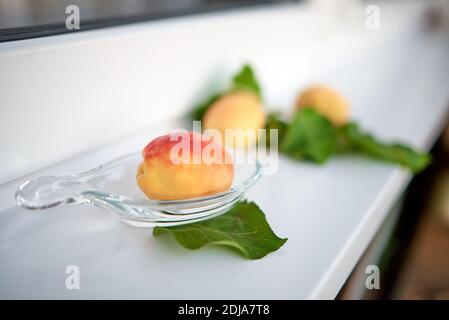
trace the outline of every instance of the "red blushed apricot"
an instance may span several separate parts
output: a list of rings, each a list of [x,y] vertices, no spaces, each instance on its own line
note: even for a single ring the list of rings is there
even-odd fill
[[[196,133],[189,132],[183,134],[167,135],[156,138],[143,149],[143,161],[139,166],[136,177],[138,186],[150,198],[162,200],[172,200],[193,198],[210,195],[225,191],[231,187],[234,171],[231,157],[223,147],[209,138]]]

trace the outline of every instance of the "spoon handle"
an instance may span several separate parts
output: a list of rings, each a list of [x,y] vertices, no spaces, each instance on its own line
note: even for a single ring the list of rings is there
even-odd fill
[[[86,184],[72,176],[42,176],[28,181],[21,185],[15,193],[15,197],[18,204],[23,207],[29,209],[43,209],[53,207],[61,204],[78,203],[85,203],[90,201],[81,194]]]

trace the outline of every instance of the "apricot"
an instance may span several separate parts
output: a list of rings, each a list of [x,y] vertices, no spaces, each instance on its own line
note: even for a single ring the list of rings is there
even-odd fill
[[[150,198],[162,200],[172,200],[193,198],[210,195],[225,191],[231,187],[234,171],[232,159],[225,148],[209,137],[194,132],[187,132],[176,136],[170,134],[158,137],[149,143],[142,151],[143,161],[139,166],[136,177],[139,188]]]
[[[263,105],[259,97],[251,92],[241,91],[237,91],[225,95],[218,99],[207,111],[203,118],[203,125],[204,129],[217,129],[220,133],[225,145],[232,147],[242,147],[257,142],[257,137],[258,129],[263,128],[265,123],[265,115]],[[226,139],[226,129],[233,129],[235,134],[241,133],[240,138],[230,139]]]
[[[336,126],[340,126],[346,123],[349,118],[350,109],[349,104],[345,98],[338,92],[326,86],[317,85],[308,88],[299,95],[296,104],[297,109],[308,107],[312,108],[326,117]]]

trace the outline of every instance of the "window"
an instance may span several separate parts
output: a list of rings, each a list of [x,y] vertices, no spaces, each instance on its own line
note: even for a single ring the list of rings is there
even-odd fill
[[[77,31],[68,29],[66,25],[66,18],[71,14],[66,12],[66,8],[71,5],[78,6],[80,14],[80,31],[142,21],[173,17],[183,15],[235,8],[244,6],[293,1],[292,0],[192,0],[0,0],[0,41],[8,41],[38,37]]]

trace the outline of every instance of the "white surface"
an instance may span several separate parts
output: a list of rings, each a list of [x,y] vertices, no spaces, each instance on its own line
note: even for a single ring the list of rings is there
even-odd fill
[[[409,179],[408,173],[396,167],[356,157],[338,157],[322,167],[281,158],[277,175],[264,177],[247,196],[264,210],[272,227],[278,235],[290,238],[280,250],[259,261],[247,261],[229,250],[213,247],[190,251],[180,248],[171,237],[152,238],[150,230],[132,228],[121,223],[115,216],[91,207],[64,207],[41,212],[30,212],[11,205],[13,190],[25,177],[3,185],[0,191],[3,209],[0,213],[0,298],[7,298],[310,298],[333,299]],[[287,37],[280,36],[264,46],[279,50],[260,53],[260,38],[250,46],[234,55],[229,51],[218,57],[212,54],[210,61],[202,62],[197,78],[191,74],[191,66],[181,58],[177,67],[187,74],[175,81],[147,82],[149,88],[156,86],[165,92],[169,83],[180,88],[180,93],[157,101],[167,107],[160,117],[169,117],[185,109],[176,106],[176,98],[189,101],[193,84],[200,84],[205,80],[207,67],[219,64],[229,54],[226,66],[237,65],[243,58],[254,57],[267,94],[268,101],[275,105],[283,104],[287,107],[297,89],[310,81],[319,80],[335,86],[344,92],[353,103],[353,116],[367,128],[386,139],[399,139],[421,148],[429,148],[445,120],[449,98],[449,37],[445,34],[425,34],[420,31],[417,16],[411,13],[410,20],[390,29],[387,17],[383,16],[385,30],[375,35],[350,31],[320,40],[315,47],[305,49],[306,53],[296,57],[297,51],[283,50]],[[129,151],[139,149],[154,136],[176,126],[175,121],[169,124],[153,127],[52,166],[33,175],[77,172]],[[98,140],[93,138],[98,132],[87,120],[85,129],[92,135],[91,147],[114,135],[123,135],[128,130],[100,125],[122,114],[125,123],[133,123],[134,117],[159,116],[159,109],[144,110],[145,100],[136,115],[124,114],[113,99],[117,97],[113,87],[100,99],[109,99],[117,113],[94,119],[103,131],[111,129],[112,133],[103,133]],[[79,265],[81,272],[81,290],[65,289],[65,267],[72,264]],[[39,165],[70,155],[68,149],[41,160]],[[42,140],[33,152],[64,148],[64,144],[42,146]],[[18,146],[9,146],[2,131],[2,146],[11,152],[20,150]],[[78,153],[84,138],[73,135],[74,147]],[[64,126],[74,134],[80,133],[72,128],[80,119],[76,118]],[[21,106],[31,103],[30,97],[18,97]],[[316,48],[329,49],[317,58]],[[22,138],[12,137],[9,130],[7,138],[19,143]],[[33,119],[50,121],[37,112]],[[9,90],[17,94],[17,87],[10,84]],[[35,132],[51,130],[34,126]],[[19,170],[32,170],[29,163]],[[12,95],[1,92],[12,103]],[[295,68],[287,68],[292,61],[296,61]],[[1,163],[11,166],[9,157]],[[284,15],[274,11],[281,22]],[[52,92],[60,98],[58,91]],[[2,107],[2,114],[8,115]]]

